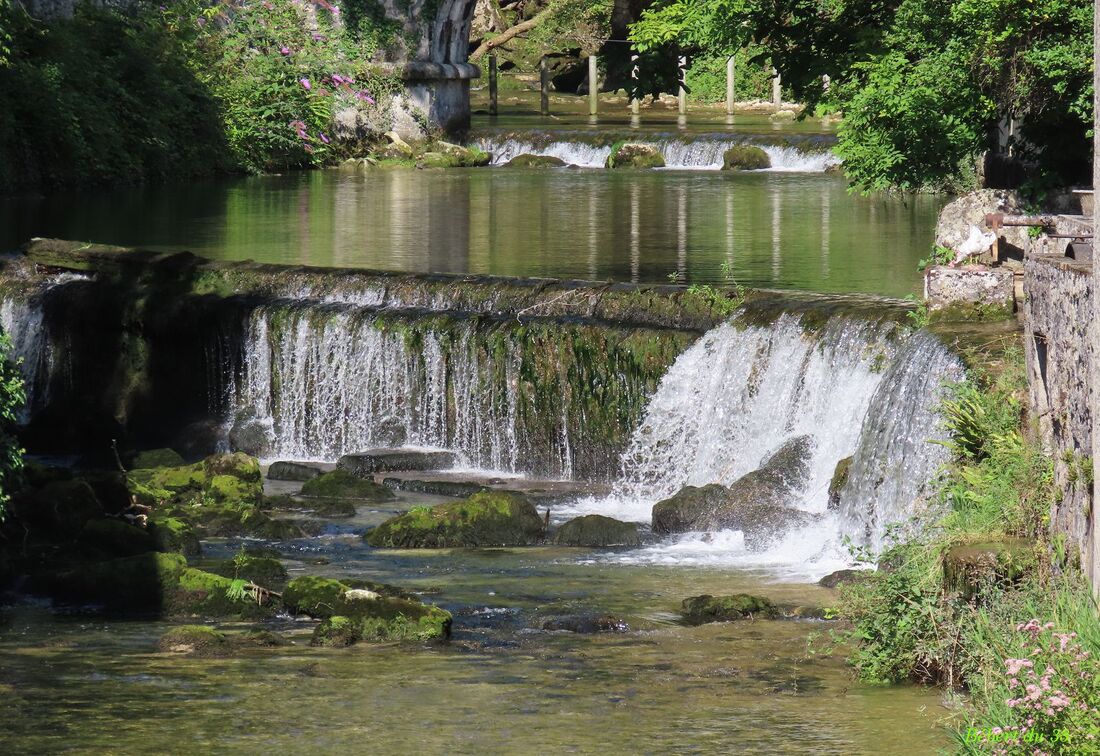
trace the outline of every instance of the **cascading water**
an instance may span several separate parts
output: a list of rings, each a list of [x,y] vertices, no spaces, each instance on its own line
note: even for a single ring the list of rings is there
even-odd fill
[[[685,139],[675,136],[631,134],[628,141],[651,144],[661,152],[668,168],[686,170],[717,170],[722,168],[724,153],[733,146],[746,144],[760,147],[768,154],[771,162],[771,171],[821,173],[838,164],[838,160],[825,144],[804,139],[795,144],[775,144],[769,141],[756,141],[743,137]],[[611,145],[586,142],[580,134],[576,139],[563,134],[556,138],[531,139],[518,136],[484,136],[474,141],[479,148],[493,155],[493,165],[502,165],[522,154],[550,156],[579,167],[604,167],[611,150]]]
[[[943,437],[935,409],[943,382],[961,378],[961,363],[932,336],[921,331],[898,344],[898,325],[836,316],[818,333],[806,333],[797,317],[783,315],[771,326],[742,328],[730,323],[713,329],[678,359],[663,379],[623,459],[623,476],[612,497],[583,501],[556,516],[593,512],[648,523],[653,505],[687,485],[730,484],[757,467],[787,441],[807,435],[812,439],[809,472],[790,503],[819,517],[814,524],[793,530],[764,551],[747,552],[740,532],[692,533],[669,537],[656,546],[616,556],[619,561],[655,563],[724,563],[781,567],[805,574],[822,574],[847,563],[842,538],[878,547],[888,524],[909,517],[927,482],[947,457],[946,449],[929,441]],[[829,511],[829,484],[839,461],[853,456],[849,481],[841,493],[841,515]]]

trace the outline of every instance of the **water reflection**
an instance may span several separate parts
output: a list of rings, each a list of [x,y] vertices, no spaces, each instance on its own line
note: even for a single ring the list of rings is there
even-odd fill
[[[324,171],[85,195],[0,201],[0,246],[11,249],[32,236],[54,236],[174,250],[186,249],[213,258],[413,271],[607,279],[665,283],[671,276],[686,282],[722,282],[728,273],[745,285],[830,291],[854,291],[904,296],[918,287],[915,265],[930,244],[939,199],[849,196],[842,180],[824,175],[699,173],[663,171],[630,174],[583,170],[524,171],[484,169],[464,171],[381,171],[364,174]]]

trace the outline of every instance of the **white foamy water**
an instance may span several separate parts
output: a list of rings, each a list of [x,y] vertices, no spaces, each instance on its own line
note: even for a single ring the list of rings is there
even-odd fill
[[[786,314],[769,327],[739,329],[731,323],[717,327],[681,355],[662,381],[623,459],[623,475],[612,497],[584,499],[554,512],[559,518],[592,513],[648,524],[653,505],[686,485],[729,484],[758,467],[785,442],[806,435],[813,440],[808,477],[789,503],[820,518],[815,523],[790,531],[760,550],[749,550],[740,531],[674,535],[644,549],[608,554],[606,560],[628,563],[766,567],[791,578],[819,577],[851,562],[843,538],[879,547],[887,525],[908,518],[925,493],[926,483],[946,460],[946,449],[929,441],[943,436],[935,410],[941,383],[961,377],[961,364],[930,335],[920,332],[897,349],[888,336],[895,325],[834,317],[820,334],[805,334],[797,319]],[[828,487],[838,461],[852,456],[850,481],[841,494],[840,513],[828,512]]]
[[[651,138],[640,134],[636,139],[632,137],[631,142],[651,144],[659,150],[665,159],[667,168],[685,170],[718,170],[722,168],[724,152],[735,145],[750,144],[761,147],[771,159],[771,172],[793,172],[820,173],[839,164],[839,159],[828,149],[805,149],[791,145],[757,144],[740,139],[707,139],[688,140],[672,138]],[[502,138],[486,137],[475,141],[479,148],[492,154],[492,165],[503,165],[519,155],[527,154],[555,157],[570,165],[593,168],[604,166],[611,150],[611,145],[593,145],[578,141],[530,141],[508,137]]]

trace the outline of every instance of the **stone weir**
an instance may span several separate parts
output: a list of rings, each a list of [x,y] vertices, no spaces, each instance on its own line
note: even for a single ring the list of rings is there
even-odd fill
[[[114,438],[123,447],[171,446],[191,457],[228,445],[261,456],[328,460],[367,448],[404,445],[446,448],[459,452],[466,466],[557,478],[612,479],[650,398],[671,364],[702,334],[731,316],[733,293],[704,287],[648,286],[572,281],[418,275],[207,261],[186,253],[168,254],[36,238],[0,268],[1,318],[22,360],[30,395],[23,440],[32,452],[109,454]],[[902,318],[903,306],[876,301],[752,292],[737,316],[746,328],[794,316],[809,335],[842,312],[877,321]]]

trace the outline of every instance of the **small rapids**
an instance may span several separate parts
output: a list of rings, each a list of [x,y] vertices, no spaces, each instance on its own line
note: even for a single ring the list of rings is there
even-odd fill
[[[778,144],[765,140],[754,140],[748,137],[726,136],[687,139],[673,135],[638,135],[629,135],[628,141],[651,144],[661,152],[669,169],[688,170],[718,170],[722,168],[724,153],[733,146],[744,145],[758,146],[768,154],[771,164],[769,171],[779,172],[823,173],[840,162],[824,142],[807,139],[788,144]],[[591,168],[603,167],[612,149],[611,144],[589,143],[580,138],[570,138],[566,135],[534,137],[515,135],[485,136],[473,141],[477,147],[492,154],[492,165],[502,165],[522,154],[556,157],[569,165]]]

